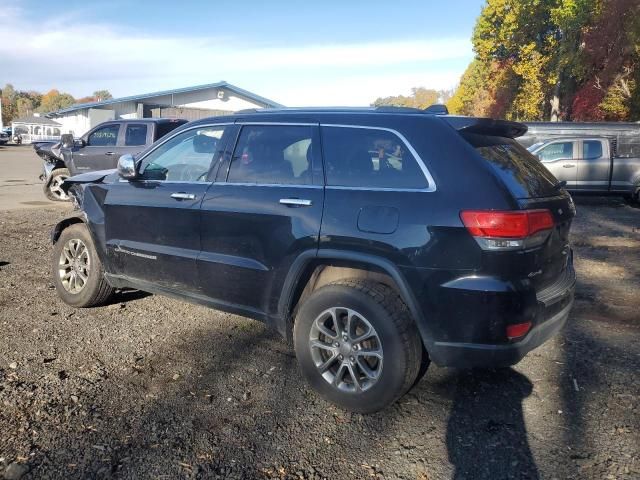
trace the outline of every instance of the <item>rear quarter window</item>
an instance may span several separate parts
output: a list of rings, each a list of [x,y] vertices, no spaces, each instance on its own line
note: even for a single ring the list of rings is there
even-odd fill
[[[557,179],[528,151],[521,145],[513,139],[505,137],[467,133],[461,133],[462,136],[488,164],[516,198],[531,198],[557,195]]]

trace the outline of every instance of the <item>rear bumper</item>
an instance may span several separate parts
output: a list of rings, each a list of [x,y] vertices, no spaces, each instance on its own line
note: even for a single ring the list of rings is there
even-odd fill
[[[498,367],[514,365],[522,359],[527,353],[536,348],[558,333],[566,323],[573,304],[576,278],[572,263],[570,256],[567,268],[554,284],[537,293],[533,302],[538,306],[531,309],[526,309],[534,326],[523,339],[510,343],[480,343],[445,341],[435,341],[430,345],[429,354],[432,361],[438,365],[459,368],[488,367]],[[493,311],[493,315],[502,316],[510,323],[517,323],[525,319],[517,316],[517,321],[513,321],[513,317],[508,315],[504,316],[504,312]],[[473,325],[474,319],[469,317],[468,322]],[[516,302],[524,304],[524,296],[521,302]]]
[[[573,303],[573,288],[566,300],[566,305],[557,313],[540,325],[533,328],[523,340],[509,344],[492,345],[488,344],[455,343],[445,342],[434,342],[429,351],[430,356],[436,365],[459,368],[488,367],[501,367],[514,365],[520,361],[527,353],[541,345],[560,331],[566,323]]]

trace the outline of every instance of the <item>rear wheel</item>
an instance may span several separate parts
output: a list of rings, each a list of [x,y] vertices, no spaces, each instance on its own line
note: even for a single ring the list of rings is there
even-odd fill
[[[90,307],[105,304],[112,295],[115,290],[109,285],[104,277],[104,270],[95,248],[92,238],[84,224],[75,224],[63,230],[53,249],[52,268],[53,282],[61,299],[66,303],[75,307]]]
[[[63,168],[58,168],[53,170],[48,180],[44,186],[44,193],[49,200],[58,201],[68,201],[69,197],[61,188],[62,184],[70,175],[69,169]]]
[[[341,407],[355,412],[368,413],[377,411],[391,404],[403,395],[415,382],[421,365],[422,345],[418,332],[405,305],[393,289],[375,282],[353,279],[339,281],[325,286],[312,293],[299,310],[294,327],[294,341],[297,358],[303,374],[312,387],[326,399]]]

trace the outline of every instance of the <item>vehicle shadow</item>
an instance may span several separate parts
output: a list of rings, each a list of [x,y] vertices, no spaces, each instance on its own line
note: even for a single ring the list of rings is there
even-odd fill
[[[532,384],[526,376],[510,368],[492,370],[473,370],[455,373],[446,387],[451,388],[454,393],[446,431],[446,442],[449,460],[455,469],[453,479],[486,479],[505,478],[534,479],[540,477],[528,442],[522,403],[532,392]]]
[[[142,299],[152,295],[150,293],[139,290],[117,290],[110,300],[106,305],[111,305],[119,303],[126,303]]]

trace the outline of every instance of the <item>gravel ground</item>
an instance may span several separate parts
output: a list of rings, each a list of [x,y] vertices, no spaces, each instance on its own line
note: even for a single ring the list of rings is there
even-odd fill
[[[510,369],[491,371],[460,371],[431,367],[425,378],[402,400],[384,412],[368,416],[345,413],[316,397],[302,381],[289,345],[255,321],[160,297],[133,292],[120,295],[111,306],[76,311],[59,301],[49,277],[50,228],[64,213],[59,208],[0,213],[0,474],[7,478],[331,478],[439,479],[448,478],[640,478],[640,341],[640,211],[615,200],[592,198],[579,200],[573,236],[579,280],[576,303],[568,329]]]

